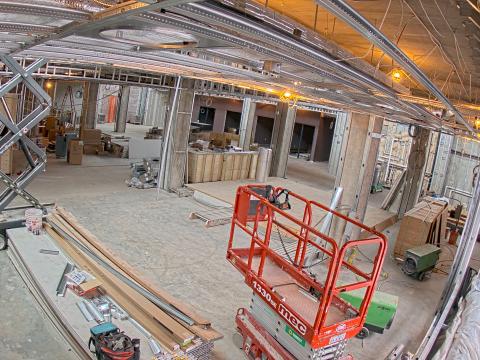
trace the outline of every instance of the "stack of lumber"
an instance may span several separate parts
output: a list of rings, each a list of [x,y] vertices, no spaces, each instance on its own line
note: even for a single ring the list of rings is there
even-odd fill
[[[79,224],[72,214],[61,208],[58,208],[48,216],[47,232],[79,267],[87,271],[101,281],[103,290],[131,316],[143,326],[160,344],[166,351],[173,355],[178,354],[192,355],[197,359],[208,359],[213,346],[213,341],[220,339],[222,335],[212,328],[210,322],[196,313],[186,305],[165,292],[155,287],[140,276],[134,269],[114,255],[111,251],[102,245],[89,231]]]
[[[188,154],[188,183],[197,183],[246,179],[255,179],[258,162],[258,152],[254,152],[250,151],[246,152],[219,152],[207,150],[203,151],[199,151],[190,147]]]
[[[447,203],[446,202],[426,197],[412,209],[405,214],[401,221],[400,229],[396,240],[394,252],[395,256],[403,259],[405,251],[414,247],[425,244],[432,244],[438,246],[445,240],[448,215]]]
[[[209,321],[193,311],[190,307],[143,279],[134,269],[114,255],[111,251],[102,245],[89,231],[79,224],[72,214],[61,208],[57,208],[47,216],[46,233],[43,237],[49,248],[57,248],[62,253],[56,260],[63,258],[63,263],[57,266],[60,270],[67,260],[95,278],[100,285],[101,293],[109,297],[125,311],[134,322],[139,324],[146,338],[142,345],[148,347],[146,339],[153,338],[164,352],[164,356],[156,359],[192,359],[205,360],[210,359],[214,341],[223,337],[212,327]],[[80,341],[85,335],[79,337],[75,330],[77,326],[69,325],[67,320],[58,315],[54,308],[59,302],[55,298],[45,299],[52,294],[58,282],[57,278],[43,285],[52,289],[46,291],[37,286],[38,297],[45,305],[45,312],[52,313],[53,322],[80,358],[91,359],[85,344]],[[17,268],[24,267],[25,262],[21,260],[21,251],[16,251],[14,257],[17,261]],[[33,271],[24,271],[26,280],[39,275],[37,270],[37,274]],[[142,350],[142,354],[148,355],[148,351]],[[15,241],[12,246],[15,250]]]

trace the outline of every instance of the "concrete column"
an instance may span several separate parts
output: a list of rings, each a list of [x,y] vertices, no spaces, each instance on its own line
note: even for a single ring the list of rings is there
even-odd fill
[[[86,119],[85,124],[85,129],[95,129],[96,125],[97,106],[97,102],[99,89],[99,83],[92,82],[88,82],[88,90],[87,101],[85,109],[86,110],[85,119]],[[82,105],[82,117],[83,115],[83,106]]]
[[[194,95],[195,79],[182,79],[180,83],[180,88],[177,96],[175,99],[175,89],[171,90],[169,108],[170,110],[167,119],[164,134],[168,132],[167,128],[170,127],[170,133],[168,143],[166,164],[165,179],[163,185],[163,189],[168,190],[175,190],[182,187],[185,183],[185,171],[187,163],[188,140],[189,136],[195,93]],[[171,125],[167,123],[172,121]]]
[[[130,92],[130,86],[121,86],[120,91],[120,100],[119,108],[117,114],[115,126],[115,132],[121,133],[125,133],[126,129],[127,118],[128,112],[128,107]]]
[[[343,187],[343,192],[341,204],[347,206],[351,209],[349,215],[363,221],[365,216],[367,205],[376,164],[377,157],[383,123],[383,119],[373,115],[356,113],[347,113],[345,130],[336,177],[336,187]]]
[[[241,118],[239,134],[240,134],[240,142],[239,146],[245,150],[249,150],[253,137],[253,133],[256,108],[256,103],[250,98],[245,98],[243,101],[242,113]]]
[[[213,129],[214,132],[223,133],[225,129],[226,117],[227,111],[228,110],[219,108],[215,108],[214,122]]]
[[[286,177],[287,165],[296,117],[296,107],[291,107],[286,103],[281,102],[278,103],[275,115],[274,126],[272,134],[272,162],[270,176],[277,177]]]
[[[159,128],[164,128],[166,115],[170,97],[170,92],[166,90],[149,89],[146,97],[146,102],[144,118],[143,124],[149,126],[155,126]]]
[[[417,134],[413,139],[408,161],[406,175],[405,179],[406,179],[403,189],[398,212],[398,216],[401,217],[416,205],[418,201],[422,187],[426,165],[428,157],[428,152],[430,141],[430,130],[423,128],[417,128]]]

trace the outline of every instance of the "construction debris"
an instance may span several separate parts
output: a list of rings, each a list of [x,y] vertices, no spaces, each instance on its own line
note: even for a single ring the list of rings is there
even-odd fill
[[[126,180],[126,184],[130,187],[135,187],[141,189],[156,187],[156,181],[160,167],[160,158],[144,158],[142,162],[132,163],[131,165],[132,173],[132,177],[128,180]]]

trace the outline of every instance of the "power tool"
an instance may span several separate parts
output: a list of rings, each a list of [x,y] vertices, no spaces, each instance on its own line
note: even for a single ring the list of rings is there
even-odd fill
[[[91,350],[91,345],[93,344],[95,348],[95,352],[97,360],[140,360],[140,339],[132,339],[126,335],[115,325],[110,322],[107,322],[91,328],[90,331],[91,335],[88,346]]]

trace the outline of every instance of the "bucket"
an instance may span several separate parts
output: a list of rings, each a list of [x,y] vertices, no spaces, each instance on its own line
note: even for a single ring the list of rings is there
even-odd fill
[[[25,224],[28,231],[34,233],[32,234],[38,235],[41,233],[43,224],[42,221],[43,215],[43,211],[40,209],[27,209],[25,212],[25,217],[26,221]]]

